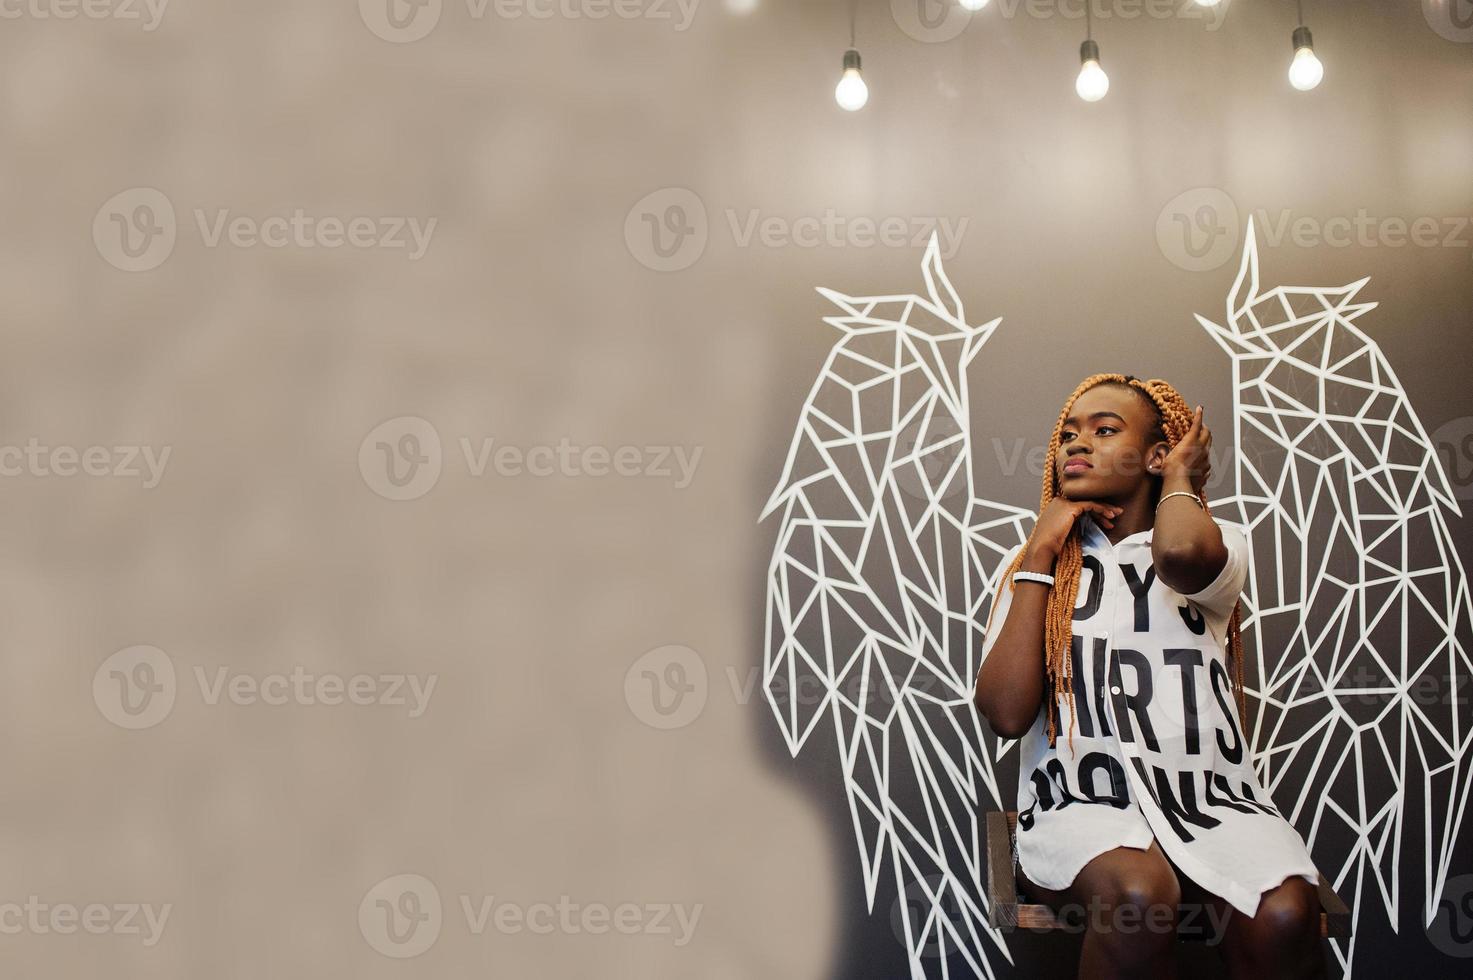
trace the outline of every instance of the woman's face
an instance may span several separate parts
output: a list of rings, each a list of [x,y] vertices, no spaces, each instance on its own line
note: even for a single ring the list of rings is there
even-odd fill
[[[1165,440],[1151,440],[1151,430],[1155,415],[1139,393],[1105,382],[1089,389],[1076,399],[1060,431],[1060,441],[1055,461],[1056,473],[1061,495],[1071,499],[1109,500],[1122,501],[1131,497],[1142,483],[1158,477],[1160,463],[1170,449]]]

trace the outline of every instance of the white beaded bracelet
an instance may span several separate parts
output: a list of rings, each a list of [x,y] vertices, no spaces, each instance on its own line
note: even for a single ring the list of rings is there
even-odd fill
[[[1186,491],[1175,491],[1165,495],[1159,499],[1155,509],[1159,509],[1161,503],[1173,496],[1180,495],[1190,496],[1198,505],[1200,509],[1203,506],[1200,498],[1194,493]]]
[[[1013,574],[1013,579],[1015,583],[1019,580],[1034,581],[1043,583],[1052,586],[1054,583],[1054,576],[1044,573],[1025,571],[1018,571]]]

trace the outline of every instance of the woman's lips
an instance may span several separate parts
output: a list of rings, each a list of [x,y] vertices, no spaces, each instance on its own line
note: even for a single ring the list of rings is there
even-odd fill
[[[1081,472],[1092,468],[1092,464],[1078,460],[1071,460],[1064,465],[1063,473],[1072,473]]]

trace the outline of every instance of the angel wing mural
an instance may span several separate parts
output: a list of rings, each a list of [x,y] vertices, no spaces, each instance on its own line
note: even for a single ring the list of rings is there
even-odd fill
[[[824,319],[840,332],[805,401],[780,479],[758,521],[781,514],[768,574],[764,694],[795,757],[814,734],[836,741],[870,911],[882,889],[916,908],[900,920],[912,977],[942,974],[960,958],[981,978],[1013,959],[1005,938],[988,926],[982,825],[985,813],[1011,804],[1011,785],[1000,791],[994,768],[1016,742],[995,739],[971,706],[971,690],[1002,556],[1031,532],[1034,512],[974,496],[967,370],[1001,320],[971,326],[942,268],[935,234],[921,261],[926,295],[848,296],[820,288],[839,312]],[[1255,558],[1243,600],[1244,645],[1257,660],[1248,677],[1259,776],[1355,914],[1378,905],[1396,926],[1405,804],[1414,797],[1424,806],[1424,918],[1431,923],[1468,799],[1470,724],[1459,695],[1428,699],[1408,686],[1424,676],[1441,679],[1440,692],[1473,673],[1468,653],[1469,590],[1446,525],[1447,512],[1461,516],[1433,446],[1379,347],[1352,323],[1375,305],[1352,302],[1367,279],[1339,288],[1280,287],[1260,292],[1257,249],[1250,217],[1241,269],[1228,299],[1225,326],[1196,318],[1231,358],[1236,456],[1231,494],[1212,503],[1213,513],[1249,529]],[[1335,955],[1350,976],[1354,939]]]
[[[1470,600],[1467,579],[1447,526],[1448,515],[1462,516],[1434,447],[1381,347],[1354,324],[1377,304],[1354,302],[1368,278],[1337,288],[1260,286],[1257,245],[1250,216],[1241,268],[1227,300],[1225,325],[1196,318],[1230,357],[1233,374],[1234,492],[1212,510],[1249,527],[1255,557],[1243,608],[1244,641],[1257,663],[1246,672],[1257,680],[1254,740],[1262,783],[1307,841],[1318,866],[1347,901],[1357,921],[1377,903],[1396,929],[1407,805],[1422,807],[1424,869],[1408,882],[1424,900],[1420,919],[1430,925],[1438,907],[1468,800],[1470,739],[1473,733],[1464,684],[1473,672],[1469,654]],[[1336,955],[1349,976],[1355,938]]]
[[[983,723],[970,704],[985,621],[999,560],[1031,530],[1032,512],[974,499],[970,457],[966,368],[1001,321],[968,326],[960,299],[944,275],[934,234],[921,263],[928,294],[853,298],[820,288],[840,313],[825,320],[841,332],[804,404],[781,479],[761,518],[781,508],[781,525],[769,572],[764,690],[795,756],[818,728],[837,742],[871,913],[883,875],[923,910],[902,920],[913,976],[924,976],[924,960],[958,950],[979,976],[994,975],[985,949],[992,944],[1006,957],[1008,948],[986,922],[982,828],[986,812],[1002,806]]]

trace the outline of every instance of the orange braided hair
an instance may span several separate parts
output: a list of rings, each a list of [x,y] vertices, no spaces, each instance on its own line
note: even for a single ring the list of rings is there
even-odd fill
[[[1069,745],[1071,752],[1074,717],[1071,646],[1073,614],[1077,600],[1082,563],[1082,529],[1077,519],[1056,561],[1046,610],[1044,643],[1047,683],[1046,687],[1049,746],[1056,747],[1056,728],[1053,709],[1059,688],[1064,689],[1070,713]],[[1059,492],[1055,466],[1064,420],[1069,417],[1074,401],[1085,391],[1101,383],[1112,383],[1129,387],[1141,393],[1157,411],[1151,441],[1166,440],[1173,449],[1192,425],[1194,412],[1176,389],[1164,379],[1142,380],[1134,376],[1117,373],[1098,373],[1085,378],[1068,398],[1054,427],[1044,469],[1039,514]],[[1235,602],[1229,625],[1229,662],[1235,687],[1242,732],[1247,733],[1244,662],[1240,632],[1241,602]],[[1010,592],[1015,586],[1011,576],[1021,565],[1027,548],[1021,549],[1004,573]],[[1153,506],[1159,497],[1161,483],[1157,477],[1152,496]],[[1204,491],[1197,494],[1204,510],[1210,515]]]

